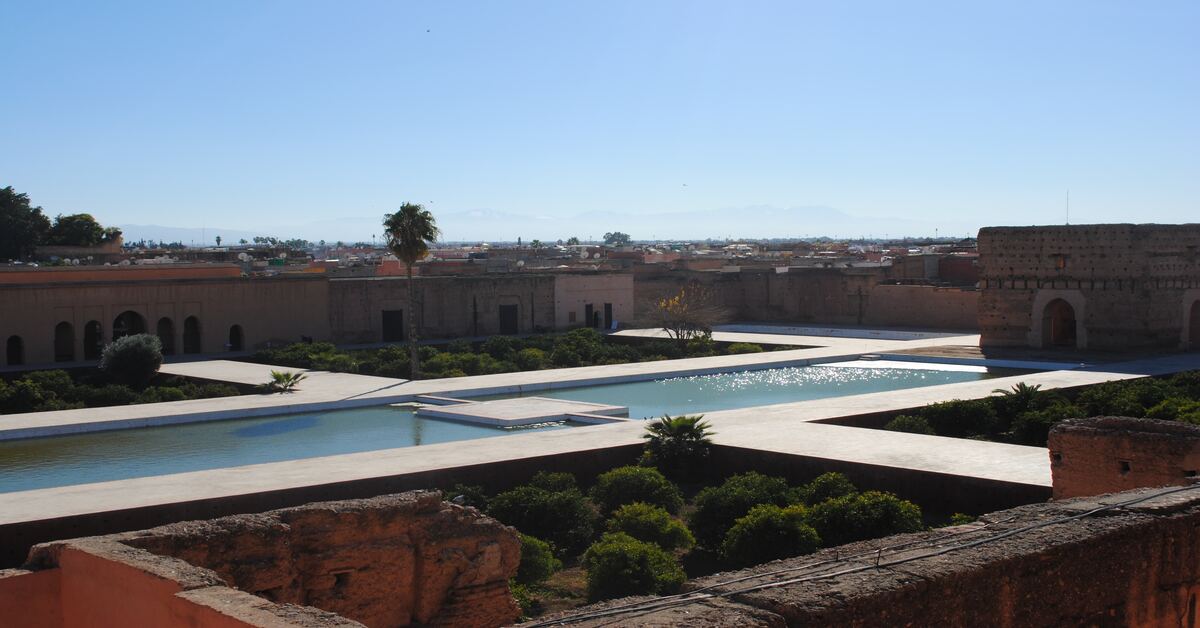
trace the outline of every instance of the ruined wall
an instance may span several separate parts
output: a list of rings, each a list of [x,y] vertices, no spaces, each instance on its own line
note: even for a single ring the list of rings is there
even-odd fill
[[[918,327],[944,329],[975,330],[978,325],[979,292],[972,289],[948,288],[928,286],[879,284],[872,288],[869,297],[865,325],[884,327]]]
[[[55,328],[64,321],[73,327],[74,360],[84,360],[85,327],[91,320],[100,323],[102,341],[111,341],[115,318],[123,312],[134,311],[144,319],[147,333],[155,333],[159,319],[166,318],[172,322],[175,353],[182,353],[185,319],[194,316],[200,323],[200,353],[221,353],[226,351],[230,328],[237,324],[242,330],[244,347],[250,350],[269,341],[297,342],[303,335],[328,340],[328,282],[322,277],[291,277],[287,278],[264,278],[128,280],[82,280],[76,283],[27,284],[0,284],[0,340],[20,335],[24,346],[24,364],[49,364],[55,361]]]
[[[1197,298],[1195,291],[1200,285],[1200,225],[1147,225],[1119,224],[1028,227],[992,227],[979,230],[981,290],[979,321],[983,346],[1044,346],[1043,314],[1049,300],[1064,298],[1075,308],[1081,348],[1116,350],[1147,348],[1174,348],[1183,343],[1188,310]]]
[[[175,524],[138,532],[57,542],[35,547],[25,567],[35,574],[56,574],[58,584],[57,602],[63,627],[85,626],[186,625],[205,627],[259,625],[330,626],[335,625],[400,626],[410,625],[493,626],[513,621],[519,614],[506,583],[516,573],[520,551],[515,531],[470,509],[442,502],[439,492],[417,492],[359,500],[320,503],[259,514]],[[0,577],[0,602],[18,591],[18,584],[29,590],[31,581]],[[55,596],[52,584],[42,584],[39,602]],[[43,622],[5,625],[53,625]]]
[[[1137,488],[1187,484],[1196,480],[1200,465],[1200,426],[1180,422],[1120,417],[1096,417],[1063,421],[1053,427],[1047,444],[1050,451],[1054,498],[1059,499],[1123,491]]]
[[[518,334],[553,329],[555,320],[554,277],[549,275],[517,275],[491,275],[475,277],[422,277],[415,279],[420,306],[418,321],[419,335],[424,338],[446,338],[500,334],[500,305],[515,305],[518,309]],[[335,343],[345,344],[382,342],[382,312],[387,309],[404,311],[406,328],[412,309],[408,305],[406,278],[372,278],[368,279],[330,279],[329,323]]]
[[[626,273],[603,273],[574,274],[560,273],[554,276],[555,286],[555,329],[566,329],[589,325],[585,315],[587,305],[591,304],[600,317],[600,326],[604,325],[604,304],[612,304],[613,321],[627,326],[633,319],[634,312],[633,275]]]
[[[989,514],[976,524],[857,543],[739,571],[714,575],[685,583],[685,591],[712,586],[709,593],[743,590],[732,595],[634,615],[623,615],[571,624],[582,626],[620,625],[623,620],[641,626],[903,626],[1197,626],[1200,585],[1200,489],[1164,496],[1104,512],[1102,516],[1080,516],[1098,507],[1156,495],[1162,488],[1107,496],[1103,501],[1086,498],[1032,505]],[[631,602],[626,598],[580,610],[590,612]],[[747,592],[748,586],[774,584],[771,588]],[[722,584],[740,578],[736,585]]]

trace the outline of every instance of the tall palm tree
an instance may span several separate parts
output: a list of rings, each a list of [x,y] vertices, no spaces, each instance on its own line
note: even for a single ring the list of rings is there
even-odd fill
[[[397,212],[385,215],[383,223],[388,247],[394,255],[406,264],[408,300],[409,308],[407,319],[410,366],[410,378],[417,379],[419,375],[419,360],[416,341],[417,337],[416,313],[417,313],[415,284],[413,278],[413,265],[428,254],[429,247],[437,238],[440,232],[431,213],[418,204],[405,203]]]

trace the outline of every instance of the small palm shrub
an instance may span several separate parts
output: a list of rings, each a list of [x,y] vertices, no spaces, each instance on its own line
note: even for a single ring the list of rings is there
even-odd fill
[[[608,514],[625,504],[640,502],[660,507],[671,513],[676,513],[684,502],[679,489],[664,476],[658,469],[650,467],[626,466],[613,469],[600,475],[590,492],[591,499],[599,508],[601,514]]]
[[[691,547],[694,543],[694,537],[682,522],[674,518],[664,508],[644,503],[638,502],[624,505],[616,509],[607,523],[607,531],[612,532],[622,532],[642,541],[653,543],[666,550],[670,550]]]
[[[753,565],[777,559],[812,553],[820,546],[820,536],[806,521],[806,508],[800,504],[784,508],[773,504],[761,504],[751,509],[746,515],[738,519],[730,529],[720,547],[720,557],[728,566],[737,567]]]
[[[641,464],[656,467],[666,476],[679,481],[691,481],[701,476],[705,465],[712,452],[711,425],[703,420],[703,415],[682,415],[674,418],[666,416],[648,425],[643,436],[646,440]]]
[[[539,583],[547,579],[562,567],[562,562],[555,557],[550,544],[538,538],[522,533],[520,537],[521,545],[521,558],[516,578],[516,582],[527,585]]]
[[[784,479],[767,476],[754,471],[729,477],[722,485],[701,490],[694,500],[695,510],[689,519],[690,527],[700,546],[713,550],[719,549],[728,531],[738,519],[744,516],[755,506],[766,503],[782,506],[790,505],[794,500],[795,494]]]
[[[305,373],[271,370],[271,380],[262,385],[262,389],[267,393],[282,393],[294,391],[299,382],[306,378]]]
[[[105,346],[102,352],[99,367],[114,379],[121,383],[137,388],[144,387],[157,373],[162,363],[162,346],[159,337],[149,334],[135,334],[122,337]]]
[[[675,593],[687,577],[675,556],[654,544],[638,540],[627,534],[618,532],[605,534],[601,539],[588,548],[583,557],[582,564],[587,574],[587,589],[589,602],[633,595],[657,595]]]

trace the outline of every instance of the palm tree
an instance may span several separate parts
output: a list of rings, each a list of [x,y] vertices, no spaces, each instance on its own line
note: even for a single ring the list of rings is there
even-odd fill
[[[643,464],[657,466],[665,475],[681,480],[691,480],[698,476],[712,449],[712,437],[711,425],[703,420],[703,415],[681,415],[674,418],[664,414],[663,418],[648,425],[643,436],[647,441],[644,450],[642,460]]]
[[[440,233],[432,214],[419,204],[405,203],[397,212],[385,215],[383,223],[388,247],[395,256],[406,264],[407,284],[409,309],[408,322],[408,338],[411,379],[417,379],[419,372],[419,360],[416,341],[417,337],[416,314],[416,292],[413,277],[413,265],[428,254],[429,246],[436,240]]]

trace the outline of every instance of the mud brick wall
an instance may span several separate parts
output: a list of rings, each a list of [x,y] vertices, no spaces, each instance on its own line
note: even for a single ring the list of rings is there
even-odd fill
[[[1187,484],[1195,480],[1200,467],[1200,426],[1179,422],[1120,417],[1097,417],[1064,421],[1056,425],[1051,431],[1048,443],[1051,459],[1054,499],[1104,494],[1137,488]]]
[[[791,626],[1197,626],[1198,616],[1197,595],[1200,591],[1200,490],[1164,496],[1092,516],[1063,521],[1103,505],[1162,493],[1163,488],[1032,505],[986,515],[986,522],[854,544],[688,582],[685,591],[717,584],[714,593],[824,572],[855,571],[643,613],[583,621],[572,626]],[[624,598],[581,610],[601,610],[635,601]],[[960,549],[936,556],[918,556],[952,544]],[[874,566],[879,547],[889,548],[881,552],[883,566]],[[788,568],[798,569],[782,575],[764,575]],[[910,562],[889,566],[888,561],[911,558]],[[993,541],[972,546],[966,543],[987,538]],[[823,570],[803,568],[824,561]],[[736,578],[748,578],[734,585],[721,585]]]
[[[1075,314],[1082,318],[1088,349],[1117,350],[1176,347],[1181,344],[1191,307],[1200,296],[1200,225],[1115,224],[1023,227],[990,227],[979,230],[980,280],[979,324],[983,346],[1038,346],[1029,334],[1040,326],[1043,312],[1036,311],[1048,295],[1072,294],[1084,311]]]

